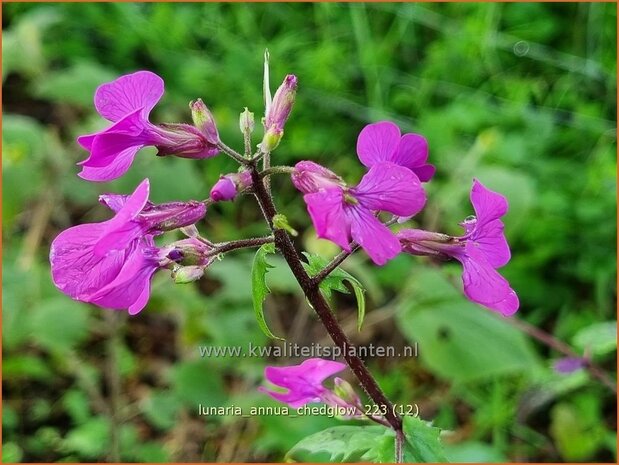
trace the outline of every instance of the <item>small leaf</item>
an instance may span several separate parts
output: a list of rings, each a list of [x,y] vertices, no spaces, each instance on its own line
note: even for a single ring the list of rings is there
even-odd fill
[[[376,448],[383,449],[384,442],[388,442],[391,456],[387,462],[393,462],[393,437],[387,437],[394,434],[389,429],[379,426],[337,426],[313,434],[299,441],[286,455],[285,460],[296,462],[333,462],[338,463],[368,461],[377,461],[372,459],[380,455]]]
[[[266,255],[275,253],[275,247],[273,243],[269,243],[261,246],[256,253],[253,263],[251,272],[252,290],[252,297],[254,310],[256,318],[261,329],[269,338],[282,340],[284,339],[274,335],[269,328],[266,322],[264,315],[263,303],[270,291],[266,281],[266,274],[271,266],[266,259]]]
[[[445,455],[443,447],[440,441],[440,429],[432,426],[416,416],[405,416],[403,419],[403,427],[405,435],[404,458],[404,462],[408,463],[412,462],[419,463],[444,463],[448,461]]]
[[[352,287],[357,301],[358,315],[358,322],[357,327],[360,332],[364,320],[366,307],[365,300],[365,289],[361,282],[349,273],[338,267],[331,272],[328,276],[324,278],[320,284],[320,288],[326,297],[330,298],[333,291],[349,294],[349,291],[343,282],[347,281]],[[308,258],[308,263],[304,263],[304,266],[310,275],[313,276],[317,274],[326,267],[329,261],[321,256],[304,252],[304,255]]]
[[[616,350],[617,344],[617,321],[596,323],[580,330],[573,338],[574,345],[584,351],[589,351],[595,355],[603,355]]]
[[[307,437],[298,442],[286,455],[286,461],[321,462],[358,462],[389,463],[395,461],[395,435],[392,429],[379,426],[339,426],[330,428]],[[432,463],[447,462],[442,445],[439,439],[440,429],[431,426],[417,417],[407,416],[404,420],[405,441],[403,445],[404,458],[407,463],[415,462]]]

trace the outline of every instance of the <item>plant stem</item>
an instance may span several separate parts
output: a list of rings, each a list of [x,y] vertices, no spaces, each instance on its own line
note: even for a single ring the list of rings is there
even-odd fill
[[[246,165],[250,162],[240,154],[233,149],[229,147],[225,144],[223,142],[219,142],[218,147],[219,149],[238,162],[243,165]]]
[[[259,237],[226,242],[217,244],[213,244],[214,249],[206,254],[208,256],[217,255],[228,252],[234,250],[244,248],[257,247],[265,244],[274,242],[275,240],[273,236],[268,236],[266,237]]]
[[[333,271],[350,256],[357,250],[360,248],[360,245],[354,241],[349,243],[350,251],[342,251],[336,256],[318,273],[312,278],[318,285]],[[397,217],[394,217],[385,223],[385,226],[390,226],[397,221]]]
[[[318,284],[320,283],[334,270],[347,258],[355,252],[360,246],[354,241],[349,244],[350,251],[342,251],[336,256],[318,273],[312,278],[315,283]]]
[[[276,174],[288,174],[292,173],[294,169],[293,167],[285,166],[275,166],[264,170],[259,174],[262,178],[270,176]]]
[[[402,419],[395,413],[392,403],[388,400],[362,360],[357,356],[355,348],[341,328],[329,305],[320,291],[317,282],[308,275],[303,266],[300,257],[287,233],[283,230],[273,228],[273,217],[278,214],[270,194],[266,189],[258,171],[252,166],[251,171],[254,193],[266,219],[275,236],[275,244],[283,256],[304,293],[307,299],[319,317],[334,343],[340,348],[348,365],[359,381],[366,393],[375,403],[386,411],[385,416],[389,424],[397,433],[402,431]]]
[[[512,325],[551,348],[569,357],[583,358],[578,354],[567,344],[555,338],[550,334],[524,321],[515,319],[508,320]],[[584,367],[591,375],[616,394],[617,392],[617,385],[604,370],[590,360],[586,360]]]
[[[404,435],[403,430],[398,430],[397,432],[396,430],[395,447],[395,457],[396,463],[402,463],[404,462],[403,451]]]

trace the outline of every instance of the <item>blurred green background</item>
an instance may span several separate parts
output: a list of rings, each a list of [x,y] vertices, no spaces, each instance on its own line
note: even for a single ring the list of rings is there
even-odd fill
[[[110,217],[96,199],[101,192],[130,192],[144,176],[151,179],[153,201],[202,199],[220,174],[236,169],[224,155],[208,161],[153,157],[154,150],[143,150],[125,178],[103,185],[79,180],[75,163],[88,155],[75,144],[75,137],[104,127],[91,102],[97,85],[141,68],[163,76],[167,92],[153,114],[153,122],[189,122],[188,101],[201,96],[213,111],[224,142],[241,149],[238,115],[245,105],[261,116],[262,53],[270,49],[272,88],[288,73],[297,73],[300,82],[296,105],[273,163],[290,164],[305,158],[324,163],[354,183],[364,172],[355,155],[356,135],[366,123],[387,118],[428,138],[437,176],[428,186],[428,207],[415,219],[418,226],[457,234],[457,223],[472,212],[467,198],[473,176],[509,197],[510,211],[504,222],[514,258],[503,272],[520,296],[519,327],[467,302],[459,290],[459,266],[402,256],[382,268],[372,267],[363,253],[348,260],[344,267],[367,286],[368,314],[363,330],[357,334],[355,300],[349,295],[335,295],[338,316],[355,343],[403,346],[419,342],[420,357],[367,360],[383,388],[397,404],[419,403],[421,417],[444,429],[448,457],[454,461],[616,461],[616,396],[586,372],[558,375],[551,363],[562,355],[529,337],[530,325],[565,342],[581,355],[586,350],[614,381],[616,374],[616,5],[599,3],[561,4],[129,4],[3,4],[3,400],[3,461],[278,461],[303,436],[341,422],[323,417],[198,417],[197,406],[276,405],[257,391],[265,365],[299,362],[253,358],[200,358],[198,345],[270,344],[253,318],[249,273],[252,253],[230,254],[195,285],[173,285],[165,272],[157,274],[148,308],[134,318],[74,302],[52,287],[47,258],[50,242],[64,227]],[[266,313],[273,331],[300,345],[329,341],[282,262],[273,259]],[[266,232],[252,197],[212,207],[200,230],[215,242]],[[274,180],[278,203],[300,235],[298,246],[328,256],[335,250],[316,240],[299,193],[283,177]]]

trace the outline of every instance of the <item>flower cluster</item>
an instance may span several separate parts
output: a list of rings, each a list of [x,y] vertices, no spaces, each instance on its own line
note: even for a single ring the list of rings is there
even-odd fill
[[[239,194],[254,192],[251,173],[260,157],[266,157],[279,145],[292,110],[298,85],[297,76],[287,75],[271,100],[266,82],[265,93],[264,134],[255,155],[250,154],[254,114],[245,109],[238,121],[246,143],[246,155],[236,154],[221,142],[214,117],[200,98],[189,103],[193,124],[177,123],[153,124],[149,115],[164,93],[164,81],[152,72],[138,71],[102,85],[96,91],[94,101],[97,112],[113,124],[99,132],[78,137],[79,144],[91,153],[80,164],[82,178],[92,181],[108,181],[125,174],[141,147],[156,146],[159,155],[199,159],[212,157],[223,151],[242,165],[237,172],[222,175],[210,191],[210,198],[205,201],[174,202],[156,205],[148,201],[149,183],[145,179],[131,195],[104,194],[100,200],[116,214],[108,221],[72,227],[61,233],[53,242],[50,255],[54,284],[72,298],[109,308],[126,309],[133,314],[139,312],[148,300],[150,280],[158,269],[169,268],[176,282],[188,282],[200,278],[220,249],[199,236],[194,226],[187,239],[160,247],[155,246],[154,237],[170,230],[183,228],[184,233],[205,215],[208,203],[234,200]],[[502,218],[508,207],[506,199],[475,180],[470,194],[475,216],[463,222],[464,234],[456,236],[409,228],[393,231],[390,227],[394,222],[404,223],[421,211],[428,200],[423,185],[434,177],[435,167],[428,163],[428,142],[420,134],[403,134],[395,123],[383,121],[366,125],[359,134],[356,146],[357,157],[367,170],[358,183],[350,184],[331,170],[310,160],[299,161],[294,167],[280,167],[280,172],[290,172],[293,185],[301,192],[318,236],[333,242],[349,253],[356,247],[362,248],[376,265],[383,265],[401,253],[455,259],[463,265],[462,279],[465,297],[504,315],[512,315],[520,304],[515,292],[497,270],[509,262],[510,252],[503,230]],[[391,215],[386,222],[384,212]]]

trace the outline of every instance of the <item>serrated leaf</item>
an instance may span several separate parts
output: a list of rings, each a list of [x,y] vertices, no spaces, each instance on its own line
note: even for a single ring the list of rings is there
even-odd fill
[[[449,461],[445,455],[443,447],[440,441],[440,429],[432,426],[415,416],[405,416],[403,419],[403,427],[405,436],[404,459],[404,463],[444,463]]]
[[[337,426],[314,434],[299,441],[286,455],[286,461],[321,462],[334,462],[339,463],[356,462],[393,463],[395,459],[395,435],[392,429],[379,426]],[[432,426],[417,417],[408,416],[403,418],[404,424],[405,441],[403,445],[404,459],[407,463],[447,462],[442,445],[439,438],[440,429]]]
[[[318,432],[299,441],[286,455],[285,460],[296,462],[330,462],[341,463],[367,461],[375,461],[371,459],[378,456],[377,446],[382,446],[385,440],[390,443],[392,454],[391,461],[393,461],[393,437],[387,437],[394,434],[389,429],[379,426],[337,426]]]
[[[349,294],[349,290],[344,283],[347,282],[352,286],[357,302],[358,316],[357,327],[360,332],[364,320],[366,307],[365,298],[365,289],[361,282],[349,273],[339,267],[331,272],[328,276],[324,278],[320,284],[320,289],[327,298],[331,297],[333,291]],[[312,276],[317,274],[326,267],[329,261],[323,257],[319,255],[302,252],[308,258],[308,263],[303,264],[307,272]]]
[[[274,335],[269,328],[265,320],[263,304],[266,296],[271,292],[266,282],[266,274],[272,266],[266,260],[266,255],[275,253],[275,247],[273,243],[269,243],[261,246],[256,253],[253,263],[251,272],[252,292],[252,300],[256,319],[261,329],[268,338],[283,340],[284,339]]]

